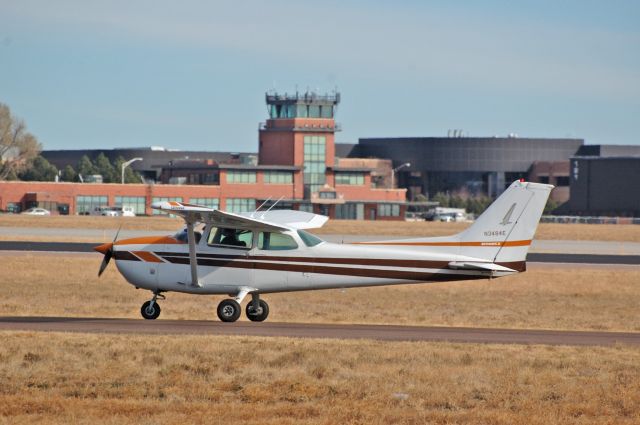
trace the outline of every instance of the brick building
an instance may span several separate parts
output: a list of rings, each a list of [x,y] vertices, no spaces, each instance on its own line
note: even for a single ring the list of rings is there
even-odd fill
[[[290,95],[266,94],[266,101],[269,108],[269,116],[266,122],[260,125],[258,161],[225,161],[219,154],[215,159],[198,159],[170,160],[165,164],[149,164],[158,171],[156,184],[113,184],[34,182],[0,182],[0,210],[17,212],[37,205],[62,214],[83,214],[98,206],[132,206],[138,214],[153,214],[151,203],[164,200],[182,201],[233,212],[250,211],[263,204],[268,207],[278,200],[277,208],[289,208],[315,212],[339,219],[371,219],[400,220],[404,218],[406,189],[391,188],[384,176],[391,173],[391,161],[360,159],[341,160],[335,157],[335,132],[339,130],[334,118],[336,106],[340,99],[339,94],[321,96],[311,93]],[[63,166],[63,154],[58,154],[59,168]],[[198,157],[206,158],[206,153]]]

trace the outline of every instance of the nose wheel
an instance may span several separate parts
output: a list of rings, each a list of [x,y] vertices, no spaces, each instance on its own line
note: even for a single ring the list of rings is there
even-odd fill
[[[157,302],[157,298],[165,299],[165,297],[159,293],[155,293],[152,299],[142,304],[141,310],[141,314],[144,319],[149,320],[153,320],[160,316],[161,310],[160,306]]]

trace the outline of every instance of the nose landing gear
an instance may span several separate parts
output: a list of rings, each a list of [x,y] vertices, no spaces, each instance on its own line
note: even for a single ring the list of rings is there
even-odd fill
[[[157,302],[158,297],[163,300],[166,298],[158,292],[154,294],[152,299],[142,304],[141,310],[141,314],[143,318],[149,320],[153,320],[159,317],[161,310],[160,306]]]

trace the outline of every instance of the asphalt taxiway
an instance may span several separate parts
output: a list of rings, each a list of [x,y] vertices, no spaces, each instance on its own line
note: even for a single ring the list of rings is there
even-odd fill
[[[214,321],[186,320],[161,320],[149,321],[141,319],[85,318],[65,317],[0,317],[0,330],[22,331],[98,333],[184,335],[219,335],[275,337],[347,339],[367,339],[389,341],[432,341],[462,343],[535,344],[557,345],[608,346],[619,344],[640,345],[640,333],[620,332],[542,330],[447,327],[433,327],[382,325],[327,324],[264,322],[260,323],[246,322],[225,323]]]

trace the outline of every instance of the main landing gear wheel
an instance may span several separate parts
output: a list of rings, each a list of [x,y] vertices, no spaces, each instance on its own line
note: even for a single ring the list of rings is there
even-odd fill
[[[144,303],[141,308],[141,314],[143,318],[149,320],[153,320],[159,317],[161,310],[160,306],[155,300],[151,300]]]
[[[248,319],[255,322],[261,322],[265,320],[268,316],[269,312],[269,307],[267,303],[263,300],[259,300],[259,306],[257,310],[255,309],[252,301],[247,304],[245,312]]]
[[[241,313],[241,307],[239,303],[232,299],[225,299],[218,304],[217,310],[217,314],[220,320],[224,322],[234,322],[240,317]]]

